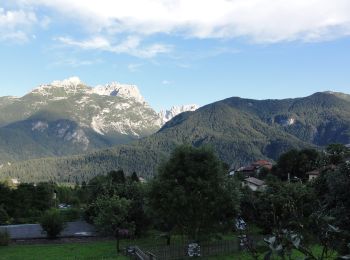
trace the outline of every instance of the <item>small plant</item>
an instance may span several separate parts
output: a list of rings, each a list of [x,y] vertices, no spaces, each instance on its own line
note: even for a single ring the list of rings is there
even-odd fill
[[[55,209],[51,209],[47,211],[46,211],[40,221],[40,224],[45,232],[46,232],[48,238],[53,239],[57,238],[58,235],[62,232],[65,227],[64,217],[60,214],[59,210]]]
[[[10,237],[9,233],[5,230],[6,231],[1,231],[0,229],[0,246],[8,246],[10,242]]]

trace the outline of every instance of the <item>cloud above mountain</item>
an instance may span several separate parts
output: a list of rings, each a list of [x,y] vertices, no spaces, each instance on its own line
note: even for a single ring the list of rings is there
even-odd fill
[[[93,34],[101,34],[116,35],[124,33],[130,35],[151,35],[159,33],[178,35],[183,37],[206,38],[220,38],[225,39],[229,38],[244,37],[255,43],[274,43],[284,41],[321,41],[350,35],[350,2],[346,0],[296,0],[292,1],[282,0],[149,0],[140,1],[136,0],[119,0],[112,1],[108,0],[95,1],[91,0],[62,0],[58,1],[46,0],[15,0],[19,8],[33,10],[38,7],[48,8],[64,15],[66,19],[79,20],[82,27]]]
[[[21,43],[28,41],[30,37],[29,33],[32,27],[35,26],[46,27],[50,21],[48,17],[38,18],[35,12],[31,11],[17,10],[12,10],[10,11],[0,7],[0,41],[13,41]]]
[[[168,52],[172,49],[170,45],[160,44],[153,44],[145,46],[142,45],[142,40],[138,37],[134,36],[130,36],[120,42],[115,43],[107,38],[99,36],[100,37],[94,37],[90,39],[82,40],[75,40],[69,37],[59,37],[55,39],[57,41],[66,45],[76,47],[87,50],[99,50],[106,51],[118,54],[125,53],[129,54],[132,56],[143,58],[151,58],[159,54]]]

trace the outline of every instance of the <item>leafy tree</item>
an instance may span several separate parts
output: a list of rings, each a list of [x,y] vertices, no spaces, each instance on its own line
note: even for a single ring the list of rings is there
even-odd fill
[[[63,230],[65,226],[65,223],[63,218],[58,209],[51,209],[47,211],[46,211],[40,221],[40,224],[45,232],[46,232],[48,238],[53,239],[57,238],[57,237]]]
[[[131,176],[131,180],[134,182],[139,182],[139,178],[136,173],[137,172],[133,172]]]
[[[133,223],[127,220],[129,210],[131,206],[131,201],[124,198],[121,198],[115,195],[110,196],[100,195],[94,203],[97,210],[97,214],[93,217],[93,221],[97,228],[101,231],[106,234],[112,234],[116,237],[117,241],[117,248],[118,252],[120,251],[119,242],[120,230],[123,229],[133,230]]]
[[[333,170],[329,170],[322,172],[320,176],[313,183],[314,188],[321,205],[325,206],[331,216],[335,217],[335,222],[334,224],[343,230],[350,230],[350,168],[349,164],[344,164],[337,169]]]
[[[41,211],[44,211],[50,208],[50,207],[54,206],[54,201],[53,196],[55,189],[55,185],[52,183],[38,183],[35,188],[35,192],[32,196],[32,206]]]
[[[268,234],[275,230],[290,229],[303,232],[302,226],[306,224],[310,215],[312,214],[314,205],[315,197],[313,190],[304,184],[296,183],[285,183],[277,181],[279,182],[270,182],[267,188],[264,192],[257,194],[258,199],[255,203],[257,210],[256,214],[257,218],[256,221]]]
[[[85,181],[83,181],[81,185],[82,186],[76,186],[76,194],[80,203],[87,203],[88,199],[88,189],[87,185]]]
[[[145,213],[144,204],[145,193],[145,189],[144,184],[137,182],[133,181],[131,177],[125,178],[123,171],[114,171],[105,176],[98,176],[91,180],[87,186],[87,189],[89,193],[88,207],[85,213],[88,221],[93,222],[93,218],[97,216],[98,212],[95,201],[98,196],[103,195],[109,197],[116,196],[130,200],[131,204],[128,214],[128,222],[133,222],[135,225],[135,235],[139,235],[149,226],[149,221]]]
[[[0,205],[3,205],[4,208],[12,208],[9,206],[13,205],[12,200],[13,202],[13,191],[7,186],[1,183],[0,184]]]
[[[123,170],[120,170],[116,171],[112,171],[108,173],[108,177],[111,178],[112,182],[115,183],[120,184],[124,184],[126,182],[126,178]]]
[[[0,205],[0,225],[3,225],[8,224],[8,223],[10,219],[8,214],[3,205]]]
[[[195,148],[187,146],[180,146],[174,150],[169,160],[160,167],[158,174],[151,183],[149,195],[149,203],[152,211],[159,221],[168,227],[170,231],[178,230],[190,238],[195,240],[199,239],[204,235],[217,232],[224,226],[230,223],[238,212],[240,194],[234,182],[223,169],[222,164],[214,154],[212,150],[207,148]]]
[[[319,167],[320,159],[320,154],[316,150],[312,149],[304,149],[299,151],[294,149],[281,155],[278,160],[276,165],[273,169],[273,173],[279,177],[283,180],[288,180],[288,173],[292,177],[297,177],[303,180],[307,179],[306,173],[315,169]]]
[[[327,146],[326,150],[327,156],[328,154],[329,163],[334,164],[336,165],[341,163],[345,161],[344,160],[346,156],[350,156],[350,149],[345,146],[342,144],[331,144]]]
[[[259,210],[258,212],[259,206],[259,199],[258,201],[259,192],[255,192],[250,189],[251,188],[244,186],[246,187],[242,187],[241,192],[242,196],[241,197],[241,202],[240,207],[241,211],[241,215],[245,221],[252,222],[252,223],[257,222],[259,215]]]

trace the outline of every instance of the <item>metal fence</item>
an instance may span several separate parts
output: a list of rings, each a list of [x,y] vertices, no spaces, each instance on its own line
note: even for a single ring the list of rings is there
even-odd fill
[[[144,246],[140,247],[142,251],[151,253],[154,255],[154,259],[161,260],[171,260],[191,258],[188,251],[190,243],[185,243],[181,244],[178,244],[166,246],[162,245],[163,246]],[[201,257],[205,257],[221,255],[229,254],[237,252],[240,250],[239,243],[237,239],[231,240],[223,240],[211,242],[207,242],[199,243],[200,248],[199,252]]]

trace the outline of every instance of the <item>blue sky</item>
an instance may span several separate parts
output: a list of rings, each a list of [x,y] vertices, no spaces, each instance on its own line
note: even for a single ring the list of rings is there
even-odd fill
[[[144,97],[157,110],[179,104],[197,104],[202,105],[232,96],[238,96],[257,99],[297,97],[328,90],[350,93],[350,1],[344,0],[273,0],[130,0],[126,1],[116,0],[59,0],[2,0],[0,4],[0,96],[9,95],[23,96],[37,85],[76,76],[89,85],[105,84],[114,81],[138,85]]]

